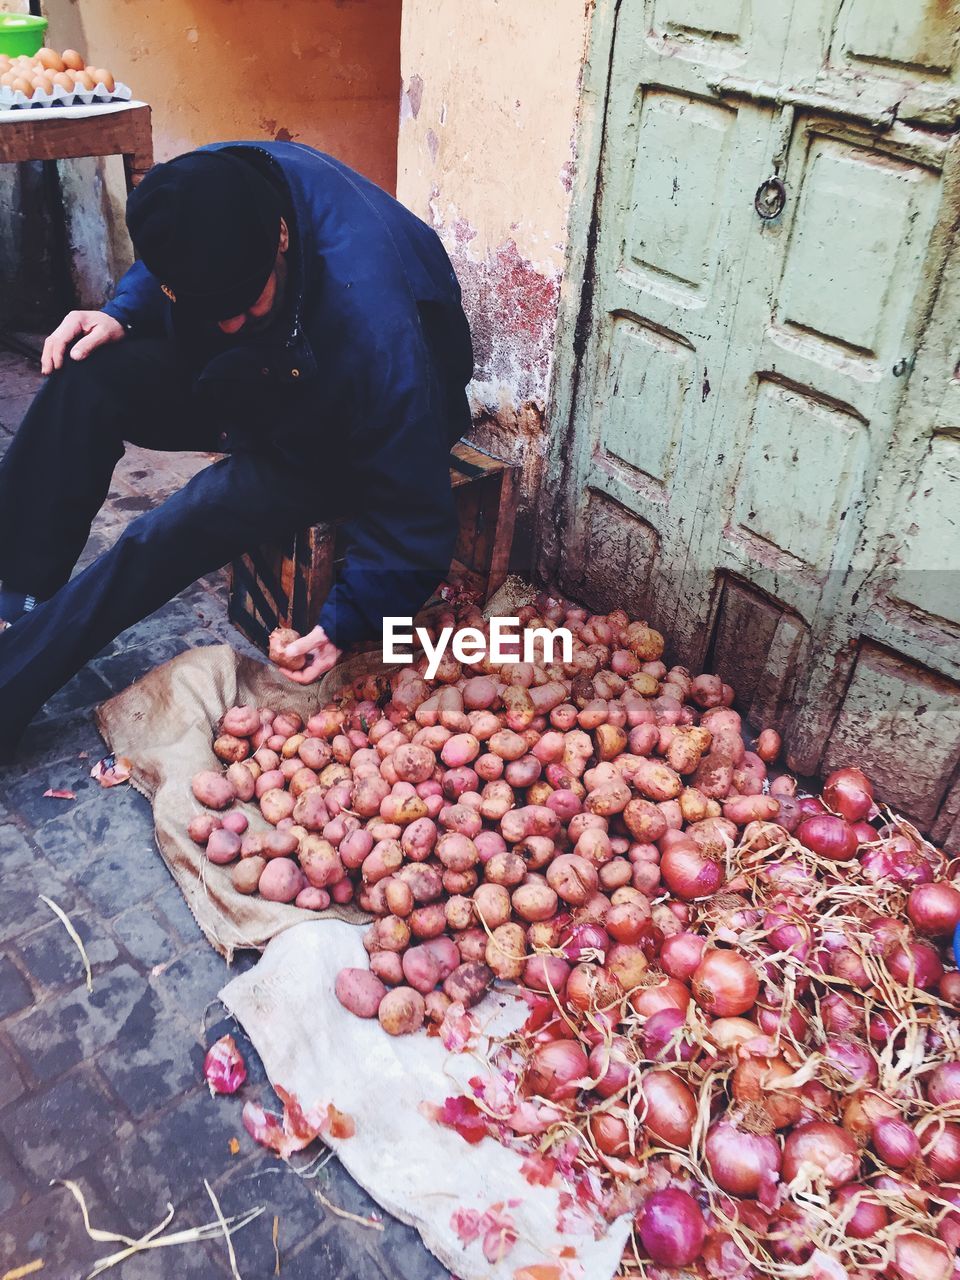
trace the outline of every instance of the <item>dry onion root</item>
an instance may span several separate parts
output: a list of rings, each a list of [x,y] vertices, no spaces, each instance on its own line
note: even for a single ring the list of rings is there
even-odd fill
[[[663,637],[619,610],[601,617],[547,598],[520,613],[526,627],[567,625],[576,637],[571,663],[460,666],[446,657],[431,682],[419,666],[358,680],[350,695],[309,719],[257,707],[232,707],[219,727],[216,753],[227,768],[198,775],[193,794],[206,807],[189,829],[214,861],[228,862],[237,888],[306,907],[353,901],[375,918],[365,937],[371,969],[342,972],[336,992],[345,1007],[399,1035],[432,1023],[450,1049],[467,1047],[474,1024],[467,1013],[496,978],[518,984],[532,1010],[527,1026],[499,1046],[488,1078],[438,1116],[474,1141],[485,1131],[526,1153],[535,1178],[563,1177],[577,1211],[600,1221],[633,1210],[637,1225],[622,1273],[655,1277],[679,1267],[716,1279],[816,1274],[950,1280],[960,1221],[960,979],[947,948],[960,908],[953,867],[904,820],[877,807],[869,780],[855,767],[835,771],[819,797],[799,795],[795,779],[769,772],[782,744],[770,728],[748,750],[729,685],[662,663]],[[270,832],[236,830],[228,822],[233,801],[257,802]],[[468,605],[434,622],[485,628],[480,612]]]

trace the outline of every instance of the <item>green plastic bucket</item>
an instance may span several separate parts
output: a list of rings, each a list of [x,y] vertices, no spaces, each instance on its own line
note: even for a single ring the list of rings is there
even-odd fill
[[[6,54],[12,58],[21,55],[33,56],[43,45],[45,34],[48,27],[48,19],[39,16],[20,14],[0,13],[0,54]]]

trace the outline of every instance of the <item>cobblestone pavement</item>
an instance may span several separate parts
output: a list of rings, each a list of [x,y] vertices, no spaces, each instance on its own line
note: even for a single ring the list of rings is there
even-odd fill
[[[212,1184],[226,1215],[263,1204],[266,1213],[233,1238],[242,1280],[258,1280],[275,1275],[273,1228],[277,1219],[281,1280],[444,1280],[447,1274],[411,1229],[388,1217],[378,1232],[332,1215],[316,1200],[314,1189],[345,1210],[365,1216],[377,1208],[334,1159],[312,1181],[300,1178],[251,1141],[239,1123],[243,1099],[276,1102],[252,1046],[214,1000],[230,971],[203,939],[154,845],[150,807],[130,788],[101,789],[88,774],[105,750],[92,721],[92,706],[176,653],[207,643],[246,644],[225,618],[225,581],[219,576],[196,584],[158,612],[123,634],[48,703],[29,731],[18,763],[0,770],[0,1274],[42,1258],[38,1280],[77,1280],[117,1246],[90,1241],[73,1197],[51,1180],[69,1178],[81,1186],[95,1228],[139,1237],[175,1206],[177,1226],[192,1227],[214,1219],[203,1179]],[[202,455],[164,455],[131,448],[118,467],[106,506],[94,526],[82,563],[109,546],[124,523],[177,489],[207,461]],[[211,1280],[231,1274],[223,1240],[143,1253],[105,1274],[118,1280]],[[234,1099],[211,1098],[200,1074],[206,1045],[228,1030],[234,1033],[248,1063],[249,1081]],[[0,454],[4,450],[41,380],[34,364],[0,349]],[[79,952],[39,894],[52,898],[68,913],[85,944],[93,969],[93,993],[87,993]],[[48,788],[73,790],[74,801],[43,798]],[[249,955],[235,963],[234,972],[255,961]]]

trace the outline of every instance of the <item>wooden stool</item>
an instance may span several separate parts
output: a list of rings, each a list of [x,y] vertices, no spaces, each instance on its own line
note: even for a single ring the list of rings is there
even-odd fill
[[[233,563],[230,569],[229,617],[250,640],[266,651],[270,632],[281,624],[304,634],[315,627],[322,605],[332,587],[346,547],[340,523],[323,523],[304,528],[283,544],[262,546]],[[516,472],[512,464],[493,458],[462,440],[450,450],[451,482],[454,489],[460,529],[447,581],[468,590],[484,603],[506,579],[514,528]]]

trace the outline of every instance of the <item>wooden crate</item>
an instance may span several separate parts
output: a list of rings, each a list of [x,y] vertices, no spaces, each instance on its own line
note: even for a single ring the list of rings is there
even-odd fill
[[[323,603],[329,593],[345,554],[345,536],[340,523],[321,523],[303,529],[284,543],[265,545],[235,561],[230,568],[229,616],[242,632],[257,645],[266,651],[270,632],[280,624],[304,634],[315,626]],[[506,579],[512,542],[516,500],[516,470],[511,464],[492,457],[461,440],[450,451],[451,474],[460,528],[447,580],[470,591],[485,602]]]

